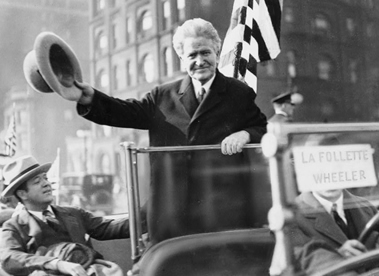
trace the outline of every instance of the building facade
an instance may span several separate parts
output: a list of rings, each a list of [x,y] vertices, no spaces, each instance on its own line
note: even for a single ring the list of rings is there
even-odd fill
[[[377,1],[367,0],[360,1],[356,0],[315,1],[309,0],[285,0],[282,18],[281,43],[282,51],[277,60],[259,68],[258,85],[258,101],[266,114],[270,116],[269,103],[270,97],[282,91],[284,80],[290,77],[293,86],[304,95],[304,101],[295,114],[296,120],[304,122],[335,122],[376,121],[378,117],[378,109],[376,105],[378,82],[378,64],[379,52],[376,50],[379,42],[378,32],[374,32],[379,27],[379,10]]]
[[[296,111],[295,120],[305,122],[370,121],[378,119],[378,109],[375,105],[379,76],[377,47],[379,42],[378,35],[375,31],[378,26],[379,14],[378,5],[372,0],[285,0],[282,14],[281,35],[282,52],[276,60],[263,63],[258,65],[258,86],[257,103],[269,118],[273,113],[271,98],[289,89],[295,89],[304,96],[304,102]],[[211,21],[223,39],[228,28],[233,2],[229,0],[111,0],[90,0],[90,68],[92,85],[102,91],[112,96],[122,98],[139,98],[155,86],[165,82],[183,77],[185,73],[171,45],[172,37],[177,27],[187,19],[198,17]],[[122,165],[123,154],[119,144],[124,141],[132,141],[138,146],[148,146],[147,131],[113,128],[93,124],[91,129],[90,170],[98,172],[108,172],[118,174],[123,170]]]
[[[61,1],[47,0],[0,0],[0,17],[2,21],[0,25],[0,36],[5,39],[0,40],[0,51],[2,58],[2,63],[0,67],[0,93],[2,97],[0,104],[1,123],[0,142],[2,147],[0,152],[4,152],[4,142],[5,134],[12,116],[15,116],[16,124],[17,148],[16,157],[27,154],[32,154],[41,162],[53,162],[60,147],[62,159],[66,159],[66,136],[75,134],[78,128],[88,127],[88,122],[76,115],[75,104],[64,100],[55,93],[38,93],[28,86],[25,79],[23,69],[23,62],[25,57],[33,48],[35,39],[39,33],[47,31],[55,33],[68,43],[73,48],[80,62],[83,76],[89,79],[89,61],[88,50],[89,46],[88,25],[88,0],[65,0]],[[65,169],[66,162],[62,162],[62,169]],[[7,158],[3,158],[4,162],[8,162]]]

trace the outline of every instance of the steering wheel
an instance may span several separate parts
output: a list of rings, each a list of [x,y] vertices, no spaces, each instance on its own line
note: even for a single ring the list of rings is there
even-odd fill
[[[358,239],[362,244],[364,244],[373,231],[379,231],[379,211],[375,216],[371,218],[369,222],[365,225],[365,227],[361,233]]]
[[[312,276],[327,276],[338,275],[349,271],[353,271],[360,268],[369,269],[369,271],[359,275],[368,276],[373,276],[378,275],[378,268],[377,270],[379,259],[379,249],[375,249],[361,255],[350,258],[316,273]],[[358,239],[361,243],[365,243],[370,235],[375,231],[379,231],[379,211],[375,216],[371,218],[369,222],[366,224]]]

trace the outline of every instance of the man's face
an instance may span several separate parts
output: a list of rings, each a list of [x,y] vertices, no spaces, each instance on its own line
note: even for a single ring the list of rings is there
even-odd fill
[[[216,71],[217,66],[219,59],[218,53],[216,53],[212,40],[202,37],[189,37],[184,40],[183,47],[183,53],[181,56],[181,58],[187,71],[191,78],[195,79],[204,84],[211,79],[214,75]]]
[[[51,183],[47,179],[46,173],[44,172],[33,177],[26,182],[27,189],[26,191],[22,190],[19,191],[19,196],[22,198],[25,205],[28,209],[38,211],[42,209],[46,208],[47,205],[51,204],[54,198],[52,194],[52,190]]]
[[[283,111],[290,117],[292,117],[294,113],[295,105],[289,102],[284,102],[282,108],[283,106]]]
[[[314,192],[316,193],[321,197],[329,201],[333,202],[337,201],[337,200],[342,194],[342,190],[340,189],[336,189],[338,190],[326,190]]]

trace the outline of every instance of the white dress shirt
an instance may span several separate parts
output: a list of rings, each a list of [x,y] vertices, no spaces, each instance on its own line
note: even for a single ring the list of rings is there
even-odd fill
[[[337,212],[338,214],[345,223],[347,224],[347,220],[344,212],[343,205],[343,192],[341,195],[337,200],[336,202],[332,202],[323,198],[316,193],[312,193],[315,197],[325,209],[328,213],[332,215],[331,213],[332,211],[332,207],[334,203],[337,205]]]
[[[210,80],[203,85],[198,81],[194,79],[192,79],[192,81],[196,95],[197,99],[199,96],[200,93],[201,95],[201,89],[204,88],[206,94],[208,93],[211,86],[214,80],[216,75],[214,75]]]

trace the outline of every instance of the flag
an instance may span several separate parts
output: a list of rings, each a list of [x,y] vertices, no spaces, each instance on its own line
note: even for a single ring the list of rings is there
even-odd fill
[[[51,182],[52,184],[53,194],[56,198],[56,200],[55,204],[59,204],[59,199],[60,179],[60,148],[58,148],[57,151],[57,155],[50,168],[47,173],[47,177],[50,183]]]
[[[15,116],[13,113],[13,117],[12,115],[11,120],[6,133],[4,141],[5,145],[5,154],[8,156],[14,156],[16,152],[17,146],[16,127]]]
[[[257,63],[264,61],[275,59],[280,53],[280,26],[283,0],[235,0],[234,2],[230,25],[224,41],[220,57],[219,71],[228,76],[243,80],[256,92],[257,86]]]

